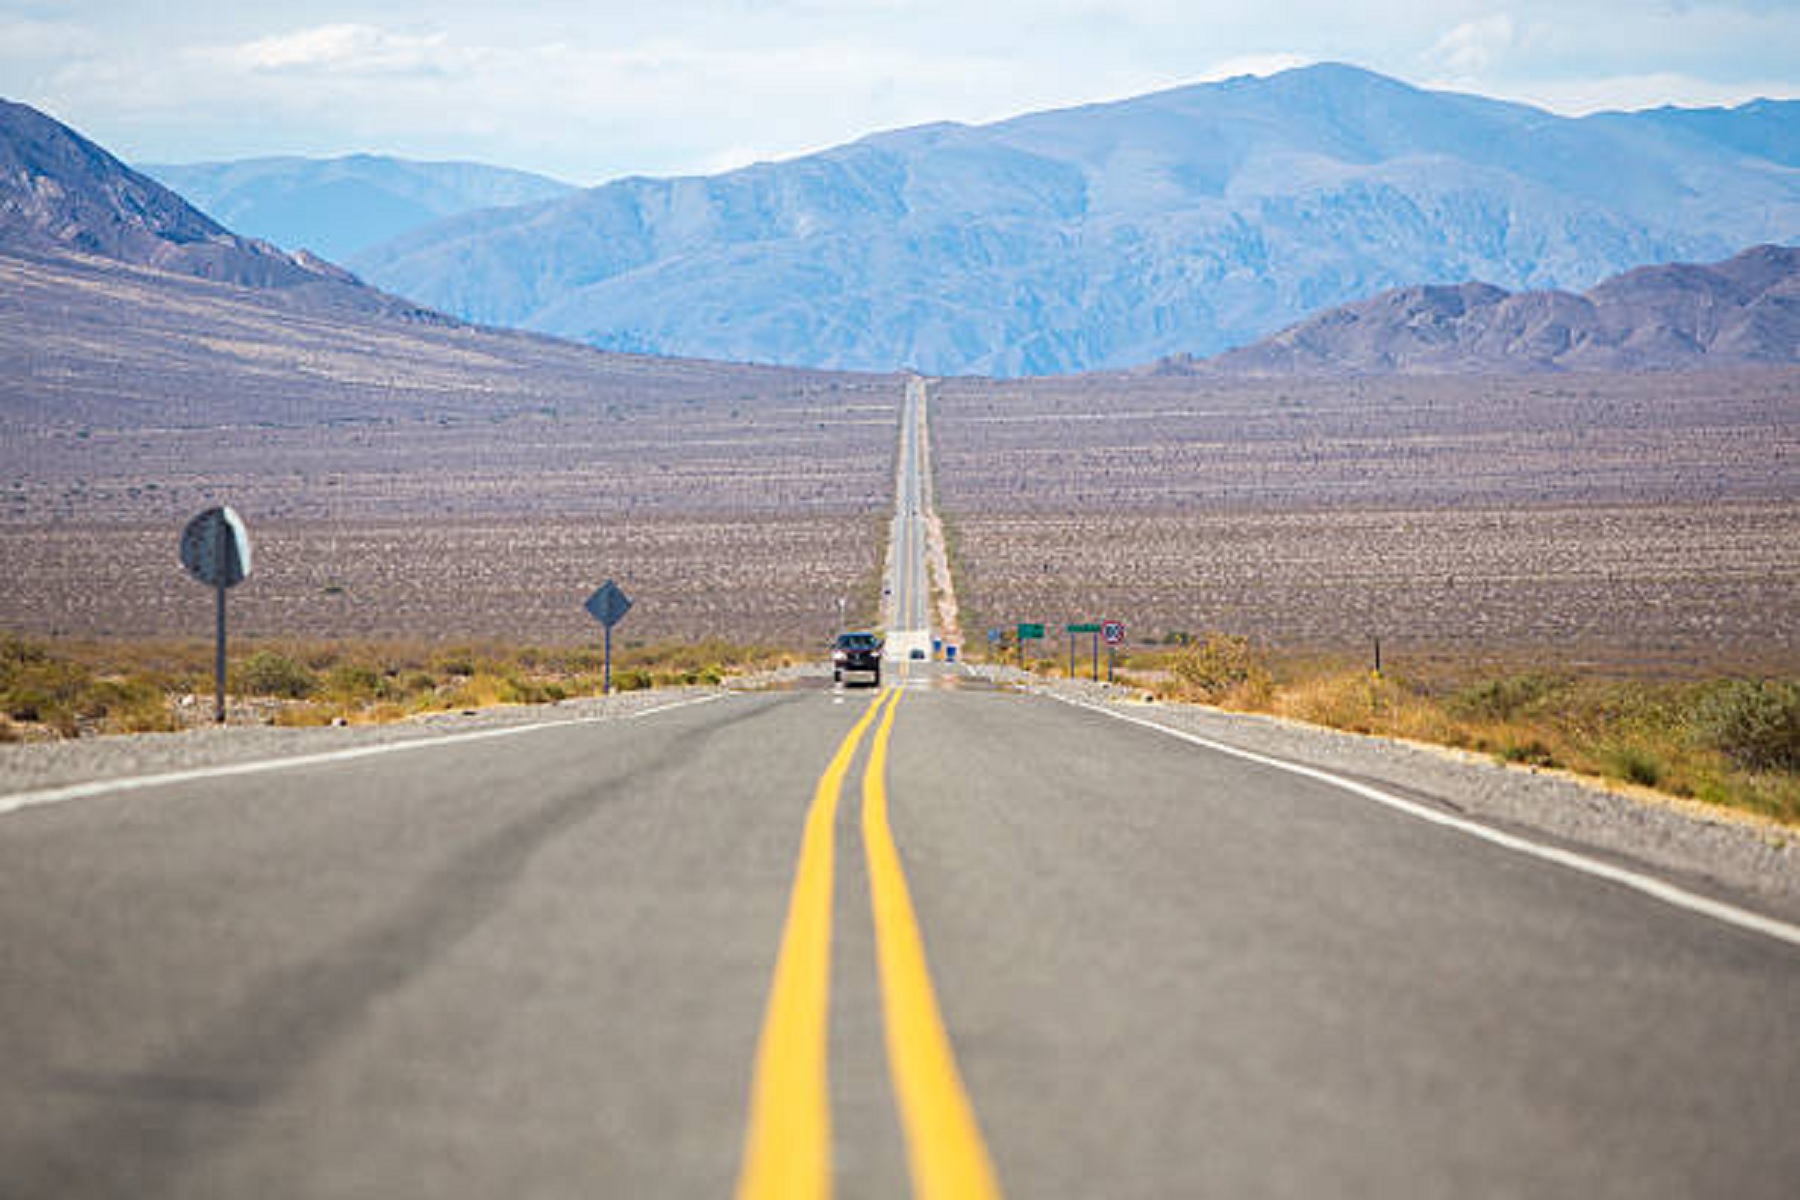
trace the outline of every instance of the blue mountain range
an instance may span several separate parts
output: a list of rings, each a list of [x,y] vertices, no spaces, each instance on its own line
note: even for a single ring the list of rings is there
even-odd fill
[[[468,213],[423,227],[351,258],[349,265],[374,284],[468,319],[573,337],[606,348],[827,367],[1009,375],[1126,367],[1174,354],[1206,355],[1255,341],[1322,309],[1400,286],[1478,280],[1510,290],[1584,287],[1643,263],[1722,260],[1750,245],[1800,241],[1800,103],[1763,101],[1728,110],[1663,110],[1566,118],[1520,104],[1421,89],[1353,67],[1325,64],[1264,78],[1247,77],[974,127],[948,123],[882,134],[825,152],[704,178],[630,178],[533,205]]]
[[[223,225],[243,235],[263,239],[291,252],[305,250],[336,263],[432,221],[475,209],[540,202],[574,192],[574,186],[530,173],[466,162],[422,162],[366,154],[326,159],[276,157],[205,163],[140,165],[137,169],[175,191]]]

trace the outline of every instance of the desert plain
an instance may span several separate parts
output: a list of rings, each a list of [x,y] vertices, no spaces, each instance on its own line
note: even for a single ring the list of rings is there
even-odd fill
[[[627,357],[504,332],[310,312],[282,299],[79,257],[3,260],[12,310],[0,328],[0,369],[8,379],[0,492],[0,626],[27,635],[107,639],[209,637],[212,597],[176,564],[180,524],[207,504],[232,503],[253,530],[256,571],[231,597],[233,632],[245,638],[472,639],[568,644],[597,636],[581,600],[613,577],[637,602],[620,633],[638,641],[707,638],[817,648],[840,621],[873,622],[903,379]],[[1604,375],[1378,376],[1342,379],[1131,373],[1020,380],[935,379],[930,404],[936,506],[946,521],[967,637],[1022,621],[1123,620],[1136,646],[1219,628],[1285,649],[1360,654],[1379,636],[1389,652],[1584,664],[1624,670],[1782,672],[1800,667],[1800,370],[1776,368]]]

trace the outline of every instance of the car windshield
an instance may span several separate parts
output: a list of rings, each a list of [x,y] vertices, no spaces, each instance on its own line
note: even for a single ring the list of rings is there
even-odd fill
[[[874,649],[879,642],[873,634],[861,633],[863,634],[841,634],[836,642],[839,649]]]

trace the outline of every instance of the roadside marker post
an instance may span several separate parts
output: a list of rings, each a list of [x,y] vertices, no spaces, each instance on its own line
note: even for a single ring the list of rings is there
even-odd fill
[[[1073,635],[1084,634],[1094,635],[1094,673],[1097,680],[1098,638],[1102,627],[1100,623],[1083,622],[1066,625],[1066,632],[1070,635],[1069,644],[1070,660],[1069,675],[1072,680],[1076,675],[1076,643]]]
[[[609,695],[611,690],[612,629],[625,615],[632,605],[631,601],[613,580],[609,579],[590,596],[584,607],[604,628],[603,675],[602,695]]]
[[[227,667],[227,590],[241,582],[250,575],[251,551],[247,529],[238,514],[228,506],[216,506],[199,513],[184,528],[180,544],[180,562],[192,577],[216,590],[215,722],[222,724],[227,720],[226,689]]]

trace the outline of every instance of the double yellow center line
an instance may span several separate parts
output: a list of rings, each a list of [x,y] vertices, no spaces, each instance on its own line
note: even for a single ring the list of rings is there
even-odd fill
[[[905,1139],[914,1196],[922,1198],[998,1199],[1000,1191],[939,1011],[911,898],[890,828],[885,781],[888,744],[903,691],[892,688],[875,701],[844,738],[817,786],[807,818],[780,949],[759,1044],[738,1200],[826,1200],[831,1194],[831,1130],[827,1053],[835,827],[843,783],[868,729],[877,726],[862,780],[862,827],[876,936],[887,1054]]]

